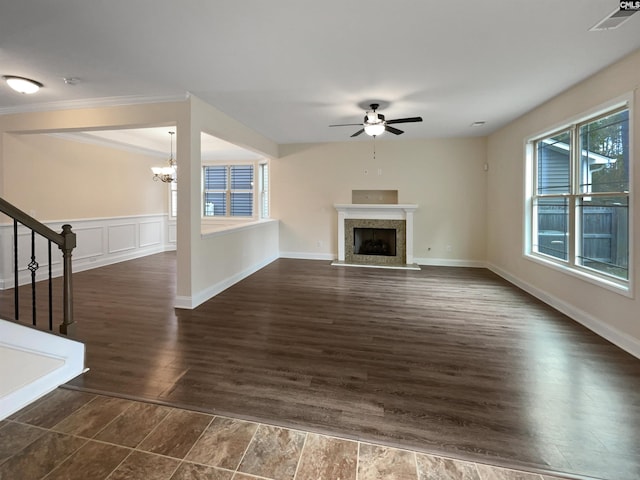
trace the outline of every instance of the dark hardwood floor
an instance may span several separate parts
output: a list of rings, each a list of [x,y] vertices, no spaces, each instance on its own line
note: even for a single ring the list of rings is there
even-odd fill
[[[86,342],[89,372],[69,383],[71,387],[132,397],[359,439],[496,464],[616,480],[640,479],[640,361],[485,269],[425,267],[420,271],[333,267],[328,262],[280,259],[192,311],[172,309],[175,292],[175,253],[167,253],[74,274],[75,306],[79,339]],[[10,291],[0,292],[0,315],[11,315]]]

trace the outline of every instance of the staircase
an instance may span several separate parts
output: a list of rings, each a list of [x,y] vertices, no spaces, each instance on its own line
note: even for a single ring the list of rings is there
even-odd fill
[[[14,313],[11,319],[0,319],[0,421],[83,372],[85,345],[61,335],[74,335],[76,326],[73,317],[71,253],[76,244],[76,238],[69,225],[64,225],[62,233],[57,233],[0,197],[0,211],[13,220]],[[63,277],[62,322],[59,327],[60,335],[53,333],[52,244],[58,245],[63,257]],[[48,265],[48,331],[39,330],[37,324],[36,277],[41,263]],[[21,324],[21,274],[27,273],[30,279],[31,326]],[[19,238],[30,238],[31,249],[26,266],[20,264]],[[36,239],[47,242],[47,254],[44,260],[36,257]],[[19,235],[19,223],[21,231],[26,229],[29,233]]]

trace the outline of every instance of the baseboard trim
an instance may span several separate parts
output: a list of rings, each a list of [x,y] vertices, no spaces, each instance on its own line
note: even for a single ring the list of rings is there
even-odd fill
[[[486,262],[476,260],[458,259],[418,258],[414,257],[414,263],[419,265],[430,266],[470,267],[475,268],[487,268]],[[280,258],[314,260],[321,260],[336,261],[338,254],[326,253],[292,252],[280,252]]]
[[[230,287],[268,265],[279,258],[276,256],[272,256],[259,263],[252,266],[205,289],[192,296],[176,296],[174,304],[175,308],[184,309],[194,309],[203,303],[219,294]]]
[[[452,259],[430,258],[418,258],[414,257],[414,262],[419,265],[428,266],[462,267],[479,268],[487,268],[487,264],[483,261],[462,259]]]
[[[129,252],[98,259],[94,261],[83,261],[73,265],[73,271],[78,272],[106,266],[143,257],[169,251],[176,251],[175,245],[157,245],[159,246],[146,247]],[[53,276],[62,276],[62,269],[59,270],[58,275]]]
[[[556,309],[587,328],[640,360],[640,340],[617,329],[588,313],[562,300],[557,297],[526,282],[518,278],[493,264],[488,264],[487,268],[501,277],[542,301]]]
[[[319,253],[297,252],[280,252],[279,258],[296,259],[313,260],[323,260],[334,261],[337,257],[337,255],[329,253]]]

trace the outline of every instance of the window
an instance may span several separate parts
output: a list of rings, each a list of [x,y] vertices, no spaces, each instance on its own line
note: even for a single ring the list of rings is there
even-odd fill
[[[629,251],[630,239],[629,218],[630,164],[629,131],[629,108],[624,106],[595,117],[589,118],[530,142],[532,157],[531,185],[529,202],[527,254],[550,261],[569,269],[603,280],[627,286],[629,278]]]
[[[254,189],[254,165],[217,165],[203,167],[203,178],[204,188],[203,199],[204,203],[203,208],[204,216],[226,216],[249,217],[253,216]]]

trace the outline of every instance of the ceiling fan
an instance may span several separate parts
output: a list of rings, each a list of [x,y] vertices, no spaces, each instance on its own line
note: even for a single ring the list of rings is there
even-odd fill
[[[392,124],[418,122],[423,122],[422,117],[413,117],[397,119],[385,120],[385,116],[377,112],[379,104],[373,102],[370,106],[370,110],[366,111],[363,123],[341,124],[329,125],[330,127],[343,126],[362,126],[363,128],[354,133],[351,137],[356,137],[364,132],[371,136],[377,136],[387,131],[396,135],[401,135],[403,131],[389,125]]]

